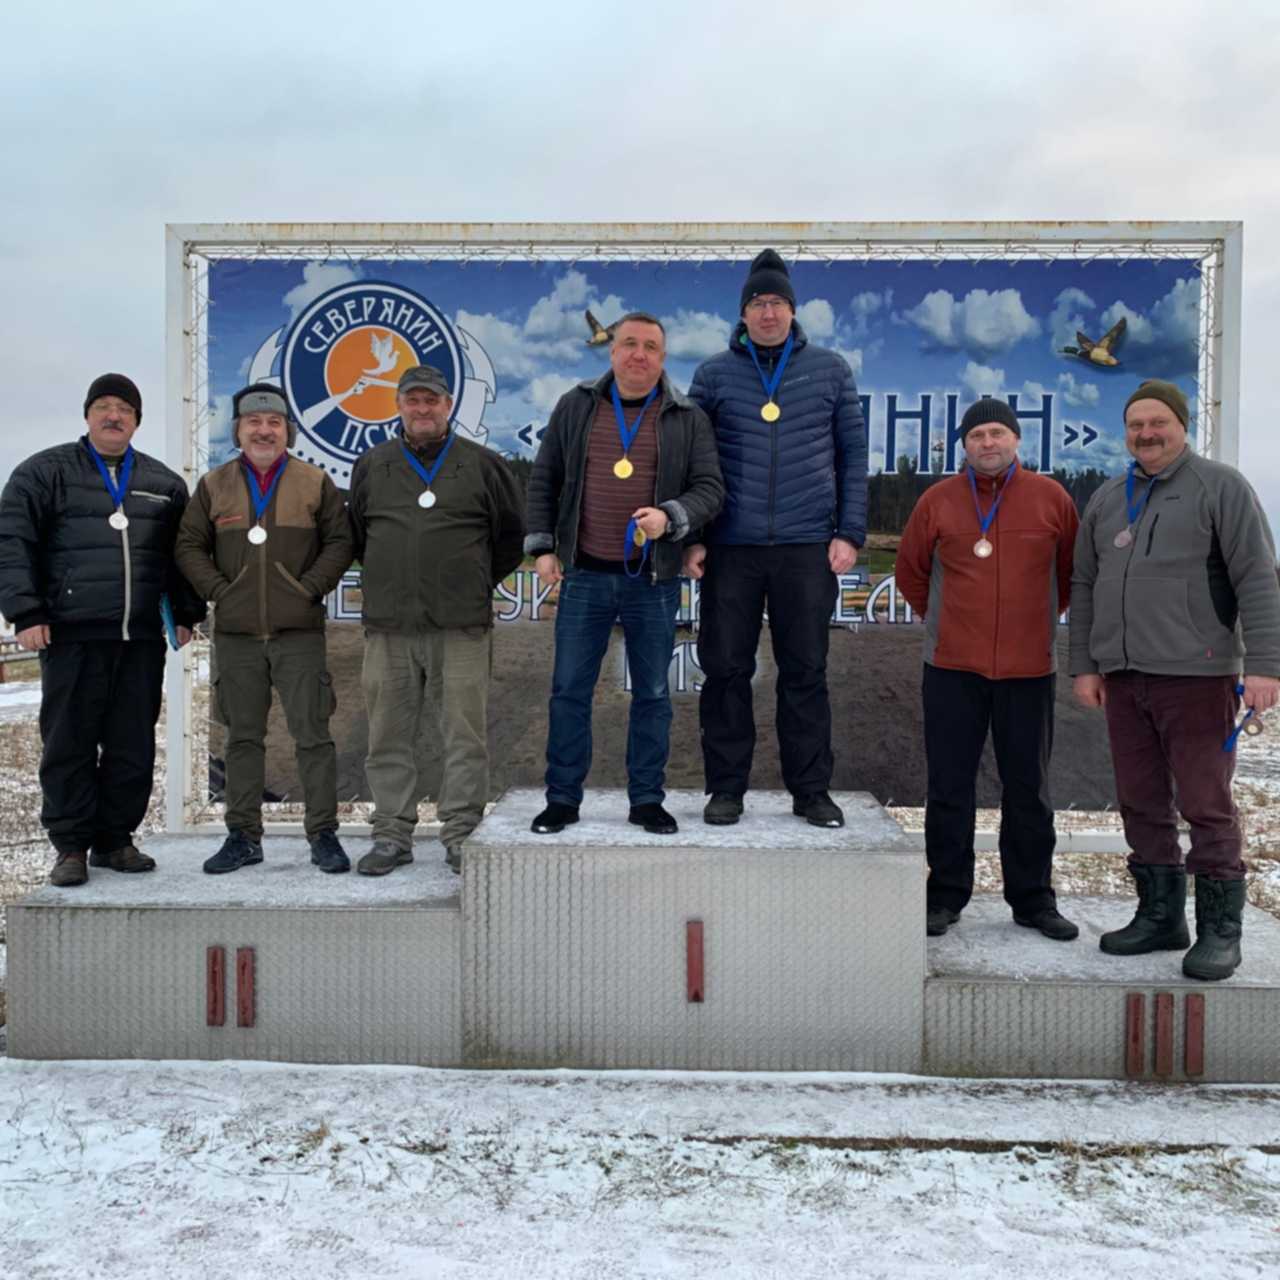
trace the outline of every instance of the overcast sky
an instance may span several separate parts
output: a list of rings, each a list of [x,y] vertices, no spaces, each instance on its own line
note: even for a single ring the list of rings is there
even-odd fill
[[[312,2],[46,2],[6,6],[0,52],[2,179],[0,186],[0,369],[10,402],[0,445],[0,478],[26,453],[81,432],[83,390],[107,368],[131,374],[146,402],[139,447],[163,453],[165,223],[230,221],[658,221],[1068,219],[1241,219],[1245,226],[1241,463],[1280,525],[1280,435],[1272,383],[1280,341],[1280,6],[1275,3],[950,3],[695,3],[371,6]]]

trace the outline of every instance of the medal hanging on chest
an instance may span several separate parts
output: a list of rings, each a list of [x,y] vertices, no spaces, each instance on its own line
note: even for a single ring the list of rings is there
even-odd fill
[[[973,545],[973,553],[977,558],[985,560],[993,555],[995,548],[993,543],[987,536],[1009,486],[1012,482],[1019,468],[1016,456],[1006,473],[1003,484],[999,484],[995,498],[989,511],[983,512],[972,467],[967,468],[967,473],[980,529],[980,537]]]
[[[620,394],[615,379],[611,386],[611,398],[618,426],[623,456],[615,462],[612,469],[615,477],[622,480],[630,478],[634,472],[634,466],[628,455],[631,448],[639,432],[645,414],[657,394],[660,384],[655,384],[646,397],[634,422],[628,427]]]
[[[1135,458],[1129,465],[1126,477],[1125,492],[1127,525],[1114,535],[1113,544],[1117,549],[1125,549],[1134,542],[1134,528],[1141,520],[1150,501],[1158,477],[1150,477],[1144,494],[1135,504],[1133,495],[1136,485],[1136,474],[1137,462]]]
[[[765,374],[753,342],[748,337],[746,345],[760,379],[767,398],[760,410],[760,416],[766,423],[775,423],[781,416],[781,409],[776,401],[775,396],[794,346],[794,329],[789,334],[779,357],[777,365],[771,376]]]
[[[268,541],[268,532],[264,524],[264,516],[287,465],[288,457],[287,453],[282,456],[278,469],[265,492],[261,489],[256,472],[247,459],[242,456],[242,460],[247,476],[254,512],[255,524],[247,531],[247,539],[252,545],[259,546]]]
[[[451,448],[455,438],[455,433],[451,431],[448,435],[447,439],[430,470],[424,467],[402,440],[402,449],[409,464],[422,480],[426,487],[417,497],[417,504],[421,509],[428,510],[435,506],[438,499],[432,487],[435,477],[439,472]]]
[[[117,531],[125,531],[129,526],[129,520],[123,508],[125,499],[135,460],[135,455],[131,445],[127,447],[125,453],[118,466],[119,483],[113,479],[110,468],[87,438],[85,442],[114,504],[115,509],[107,519],[110,527]]]

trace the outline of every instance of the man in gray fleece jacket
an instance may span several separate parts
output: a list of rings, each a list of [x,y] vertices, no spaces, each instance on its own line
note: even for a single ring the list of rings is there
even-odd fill
[[[1195,875],[1196,942],[1183,958],[1183,973],[1200,980],[1223,980],[1238,967],[1245,882],[1241,832],[1230,789],[1235,760],[1233,728],[1240,700],[1257,716],[1280,700],[1280,599],[1274,543],[1256,495],[1237,469],[1198,456],[1187,447],[1187,399],[1173,383],[1148,379],[1132,394],[1125,408],[1126,445],[1133,458],[1126,475],[1110,480],[1095,493],[1084,513],[1075,548],[1070,625],[1070,665],[1076,698],[1087,707],[1105,707],[1117,789],[1140,904],[1130,925],[1102,936],[1101,950],[1118,956],[1188,948],[1185,901],[1187,872]],[[1191,850],[1184,869],[1177,833],[1177,810],[1191,826]]]

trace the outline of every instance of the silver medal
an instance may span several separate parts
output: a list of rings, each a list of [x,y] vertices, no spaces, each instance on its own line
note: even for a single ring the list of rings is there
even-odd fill
[[[1134,539],[1130,528],[1125,528],[1116,534],[1113,540],[1114,547],[1122,549],[1130,545]]]
[[[267,541],[268,534],[264,527],[260,525],[254,525],[248,532],[247,536],[249,542],[255,545],[261,545]]]
[[[991,556],[994,550],[994,545],[985,537],[981,537],[975,544],[973,550],[975,556],[986,559]]]
[[[117,509],[108,517],[108,522],[111,528],[118,531],[122,531],[128,528],[130,522],[122,509]]]
[[[428,509],[434,506],[437,500],[433,490],[427,489],[420,494],[418,500],[418,505],[424,509]]]

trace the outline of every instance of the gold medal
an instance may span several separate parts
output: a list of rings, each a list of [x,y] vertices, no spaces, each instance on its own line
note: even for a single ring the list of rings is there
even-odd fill
[[[763,420],[772,423],[779,419],[781,415],[780,407],[771,399],[761,407],[760,413]]]
[[[630,477],[633,473],[634,467],[629,458],[624,455],[614,464],[613,471],[616,477],[624,480]]]
[[[647,540],[646,534],[638,525],[634,532],[633,537],[634,544],[638,548],[644,546]]]

